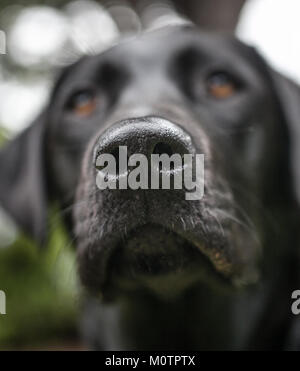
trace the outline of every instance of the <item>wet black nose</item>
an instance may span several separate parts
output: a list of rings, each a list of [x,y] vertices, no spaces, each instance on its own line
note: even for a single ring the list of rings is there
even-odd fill
[[[94,154],[95,165],[98,157],[102,154],[112,154],[117,160],[119,155],[119,148],[126,145],[128,157],[134,154],[143,154],[149,159],[153,153],[159,155],[166,154],[169,156],[176,154],[183,156],[185,154],[194,154],[195,152],[190,135],[177,125],[165,119],[157,117],[146,117],[123,121],[116,124],[101,135],[96,144]]]

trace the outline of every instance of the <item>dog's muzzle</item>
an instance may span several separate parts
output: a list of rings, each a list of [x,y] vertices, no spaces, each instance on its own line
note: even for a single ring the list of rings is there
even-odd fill
[[[87,287],[105,292],[117,288],[125,291],[146,286],[155,290],[172,290],[173,283],[180,290],[202,278],[208,277],[212,274],[223,280],[231,277],[242,264],[233,244],[233,227],[231,222],[222,219],[225,214],[215,215],[221,204],[229,208],[231,202],[227,195],[218,192],[215,198],[213,190],[208,187],[209,194],[202,200],[186,201],[185,190],[175,179],[177,175],[186,171],[184,161],[168,167],[159,166],[158,174],[169,179],[170,188],[153,186],[152,171],[149,166],[145,174],[140,173],[140,178],[147,174],[152,178],[147,180],[146,188],[130,186],[130,176],[137,170],[130,167],[134,163],[136,167],[139,162],[147,161],[148,165],[153,163],[152,159],[153,155],[183,158],[196,155],[196,150],[190,135],[178,125],[160,117],[145,117],[123,121],[115,124],[99,136],[93,143],[85,158],[82,177],[77,194],[78,207],[75,208],[74,216],[78,241],[79,264],[82,281]],[[100,172],[102,181],[113,187],[101,188],[96,179]],[[115,160],[113,166],[108,167],[109,159]],[[143,161],[134,156],[143,155]],[[81,202],[87,203],[81,207]],[[126,152],[121,152],[126,147]]]

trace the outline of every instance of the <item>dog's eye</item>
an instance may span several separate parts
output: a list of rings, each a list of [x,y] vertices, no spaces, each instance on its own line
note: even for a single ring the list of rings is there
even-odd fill
[[[225,72],[218,72],[210,75],[207,80],[207,91],[209,95],[217,99],[225,99],[230,97],[236,93],[237,89],[237,85],[233,78],[227,73]]]
[[[83,90],[74,94],[70,99],[67,105],[68,110],[77,115],[83,117],[90,116],[95,110],[97,106],[97,101],[95,92],[91,90]]]

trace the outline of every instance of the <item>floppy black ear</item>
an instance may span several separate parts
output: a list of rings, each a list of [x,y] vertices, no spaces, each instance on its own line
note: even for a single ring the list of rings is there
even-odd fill
[[[0,204],[16,222],[23,231],[35,239],[40,243],[44,242],[46,236],[47,216],[47,198],[45,174],[45,165],[44,156],[45,148],[44,143],[45,121],[45,114],[42,114],[35,122],[22,133],[0,150]]]
[[[300,203],[300,88],[297,84],[275,71],[271,70],[271,77],[280,108],[289,133],[290,149],[289,158],[290,156],[290,167],[295,194],[299,203]]]

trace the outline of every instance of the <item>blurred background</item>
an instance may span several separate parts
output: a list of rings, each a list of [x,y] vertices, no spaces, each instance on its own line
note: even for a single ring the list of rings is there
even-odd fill
[[[123,39],[136,37],[139,33],[170,25],[191,22],[203,29],[234,34],[242,40],[257,47],[273,67],[300,83],[300,26],[299,22],[300,0],[106,0],[54,0],[50,1],[0,0],[0,146],[28,125],[46,103],[56,75],[61,68],[74,62],[83,55],[100,53]],[[58,210],[50,210],[51,234],[48,248],[40,249],[19,232],[13,223],[0,207],[0,290],[5,290],[7,297],[7,315],[0,315],[0,349],[82,349],[78,336],[79,329],[80,295],[76,278],[76,264],[71,242],[66,238]]]

